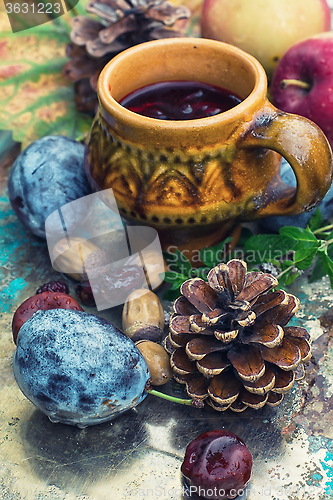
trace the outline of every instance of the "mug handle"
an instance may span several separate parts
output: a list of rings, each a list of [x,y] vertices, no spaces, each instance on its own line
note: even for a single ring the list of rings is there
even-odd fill
[[[296,191],[281,180],[280,175],[276,176],[269,187],[272,194],[271,199],[265,207],[259,211],[258,217],[263,217],[275,215],[294,215],[304,211],[308,211],[314,208],[326,194],[332,182],[333,170],[333,163],[332,150],[325,135],[319,127],[309,120],[301,116],[287,113],[278,110],[266,99],[266,104],[243,137],[242,148],[265,148],[275,151],[284,157],[293,169],[297,183]]]

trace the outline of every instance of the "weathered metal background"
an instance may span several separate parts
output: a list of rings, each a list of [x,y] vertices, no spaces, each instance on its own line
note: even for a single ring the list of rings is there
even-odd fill
[[[308,328],[313,340],[313,359],[308,363],[306,379],[295,384],[291,392],[276,409],[267,407],[258,411],[249,409],[240,415],[227,411],[221,414],[208,407],[202,410],[181,406],[149,396],[141,405],[110,422],[82,430],[60,424],[53,424],[22,395],[13,377],[12,362],[15,346],[12,340],[11,325],[12,315],[19,304],[35,292],[37,286],[60,275],[52,270],[45,242],[30,234],[17,219],[8,201],[6,189],[8,166],[1,171],[0,224],[1,235],[0,274],[1,305],[0,338],[0,498],[4,500],[120,500],[140,498],[151,499],[184,500],[188,497],[182,490],[180,467],[188,443],[205,430],[226,429],[234,432],[244,439],[254,456],[254,463],[251,484],[241,497],[252,499],[333,499],[333,308],[333,292],[327,279],[309,286],[305,277],[298,280],[290,291],[300,297],[302,308],[295,321]],[[121,308],[104,311],[102,315],[120,327]],[[163,389],[174,394],[176,390],[171,382]],[[164,303],[165,310],[170,310],[170,303]]]

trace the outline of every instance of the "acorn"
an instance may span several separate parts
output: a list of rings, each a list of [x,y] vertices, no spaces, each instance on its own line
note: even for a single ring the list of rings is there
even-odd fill
[[[122,315],[122,327],[125,334],[135,342],[139,340],[150,340],[156,342],[160,342],[163,336],[164,318],[163,308],[159,299],[155,293],[146,289],[138,289],[131,293],[130,293],[125,302]]]
[[[169,356],[163,347],[159,344],[155,342],[148,340],[141,340],[135,343],[145,360],[147,364],[150,371],[151,377],[151,381],[152,385],[163,385],[171,379],[172,375],[172,370],[170,365]]]

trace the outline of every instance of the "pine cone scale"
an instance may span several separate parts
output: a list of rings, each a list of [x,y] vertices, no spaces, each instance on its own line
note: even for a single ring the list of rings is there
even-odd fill
[[[186,345],[186,352],[190,359],[196,360],[200,360],[207,355],[217,352],[222,352],[227,349],[218,339],[209,337],[207,338],[196,338],[187,342]]]
[[[291,342],[286,338],[284,338],[281,344],[274,349],[273,350],[264,346],[261,346],[260,350],[263,359],[287,371],[295,369],[301,361],[301,353],[299,348],[295,344]]]
[[[200,278],[194,278],[184,282],[181,286],[180,291],[200,313],[208,313],[216,308],[216,304],[218,303],[218,296],[216,292],[210,288],[206,282]]]
[[[102,44],[108,45],[112,43],[120,36],[127,32],[133,31],[137,28],[137,24],[132,17],[124,17],[114,24],[110,26],[99,31],[98,36]]]
[[[94,40],[98,35],[100,30],[104,29],[104,25],[99,22],[81,15],[73,18],[72,23],[72,30],[70,36],[71,41],[79,46],[83,46],[90,40]]]
[[[251,283],[243,288],[243,290],[239,293],[238,298],[239,301],[245,301],[250,302],[257,298],[260,295],[264,293],[269,291],[276,286],[277,286],[278,282],[274,276],[268,275],[259,276],[256,280]]]
[[[275,384],[275,376],[273,371],[270,367],[266,365],[265,372],[261,378],[254,382],[244,382],[243,384],[246,390],[252,393],[257,394],[265,394],[269,392],[273,388]]]
[[[289,392],[293,385],[295,380],[295,372],[293,371],[283,371],[285,370],[275,368],[274,370],[275,374],[275,384],[273,390],[272,388],[272,392],[280,394],[284,394],[288,392]]]
[[[250,345],[245,347],[238,346],[232,347],[228,350],[227,355],[230,361],[236,370],[239,376],[244,380],[250,382],[254,382],[262,377],[265,372],[265,364],[258,347],[254,345]]]
[[[288,304],[288,295],[284,290],[279,290],[269,294],[260,296],[252,308],[258,317],[273,308],[280,305],[284,305]]]
[[[221,354],[223,353],[214,352],[214,353],[207,354],[204,358],[196,362],[198,370],[205,376],[208,378],[218,375],[223,372],[227,368],[229,368],[231,364],[226,355]]]
[[[268,393],[262,395],[251,393],[247,391],[243,388],[240,394],[240,399],[243,404],[249,406],[249,407],[254,409],[258,409],[262,408],[265,404],[268,398]]]
[[[208,390],[209,380],[206,378],[202,376],[192,376],[186,383],[186,388],[189,395],[193,398],[202,399],[206,399],[208,396]]]
[[[254,324],[253,329],[253,333],[249,337],[243,336],[242,340],[244,344],[253,343],[258,343],[270,348],[276,347],[278,345],[282,342],[284,336],[284,332],[283,328],[279,325],[275,325],[270,323],[265,322],[260,324],[261,323]]]
[[[242,383],[234,377],[230,376],[230,372],[224,372],[219,375],[213,378],[212,379],[208,387],[208,393],[211,398],[216,403],[223,405],[227,405],[232,403],[236,400],[239,395],[242,388]]]

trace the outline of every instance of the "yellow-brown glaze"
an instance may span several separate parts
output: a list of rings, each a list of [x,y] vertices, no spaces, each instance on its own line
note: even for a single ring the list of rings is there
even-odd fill
[[[230,225],[236,220],[252,220],[268,215],[291,215],[313,208],[325,195],[332,181],[332,151],[322,131],[311,122],[303,118],[281,112],[271,105],[266,97],[267,87],[265,72],[257,60],[234,46],[210,40],[189,38],[163,40],[145,43],[123,52],[113,59],[102,71],[98,85],[100,106],[91,130],[86,153],[86,170],[91,183],[96,190],[112,188],[121,214],[126,220],[155,227],[162,233],[179,230],[189,238],[210,236],[221,232],[226,223]],[[184,121],[155,120],[129,111],[117,102],[134,90],[150,83],[171,80],[195,80],[220,86],[240,96],[244,100],[232,109],[213,117]],[[290,188],[281,182],[279,170],[281,153],[291,165],[297,178],[297,188]]]

